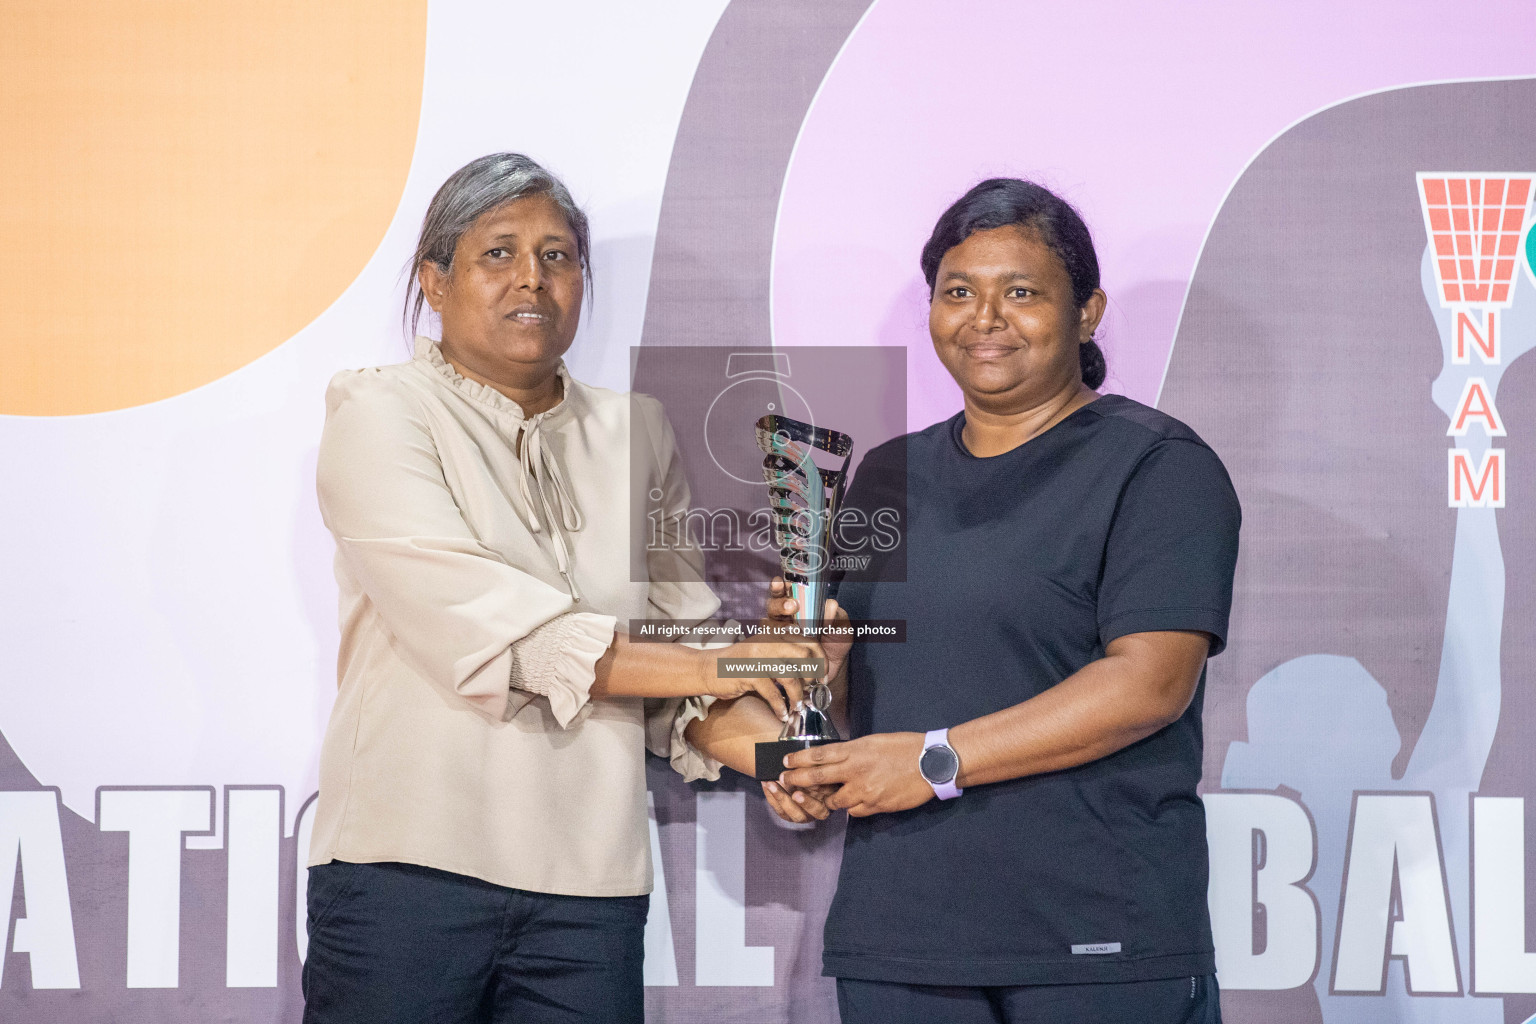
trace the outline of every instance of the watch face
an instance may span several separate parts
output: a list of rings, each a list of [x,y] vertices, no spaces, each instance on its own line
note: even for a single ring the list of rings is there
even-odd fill
[[[927,781],[936,785],[952,782],[957,774],[959,765],[958,757],[952,749],[946,746],[932,746],[924,750],[920,760],[920,771]]]

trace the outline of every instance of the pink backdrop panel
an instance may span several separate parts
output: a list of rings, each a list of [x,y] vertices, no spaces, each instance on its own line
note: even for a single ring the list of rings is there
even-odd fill
[[[992,175],[1028,176],[1060,192],[1080,208],[1095,236],[1110,306],[1102,332],[1110,370],[1106,389],[1155,404],[1185,293],[1209,224],[1244,166],[1288,125],[1351,96],[1412,83],[1525,75],[1536,71],[1536,20],[1523,0],[1483,2],[1473,18],[1455,0],[1431,0],[1351,6],[1328,2],[1128,4],[1107,0],[1062,4],[1008,0],[876,0],[834,64],[802,127],[782,192],[773,257],[772,315],[775,344],[908,345],[910,429],[950,416],[961,405],[958,393],[933,354],[926,331],[926,292],[918,268],[918,253],[940,211],[973,182]]]

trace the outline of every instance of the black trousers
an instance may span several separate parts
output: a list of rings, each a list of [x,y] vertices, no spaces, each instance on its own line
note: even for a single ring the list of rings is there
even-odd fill
[[[838,1003],[842,1024],[1099,1024],[1220,1024],[1219,992],[1214,975],[1136,982],[1070,985],[1047,985],[989,988],[920,986],[837,978]]]
[[[309,946],[302,976],[306,1024],[465,1024],[515,1021],[519,1024],[574,1024],[578,1022],[641,1024],[644,1018],[643,964],[645,924],[650,897],[589,897],[553,895],[506,888],[461,875],[412,865],[331,863],[310,869],[308,891]]]

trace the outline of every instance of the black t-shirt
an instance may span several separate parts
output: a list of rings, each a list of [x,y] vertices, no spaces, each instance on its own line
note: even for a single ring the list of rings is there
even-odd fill
[[[906,643],[856,643],[849,663],[850,716],[853,735],[944,728],[1018,704],[1104,655],[1105,645],[1128,633],[1166,630],[1205,631],[1219,653],[1227,629],[1240,518],[1237,498],[1220,460],[1188,426],[1130,399],[1102,396],[1022,446],[996,457],[976,458],[962,443],[963,415],[876,448],[862,462],[848,499],[850,508],[884,503],[903,467],[907,476],[904,554],[839,583],[838,598],[853,618],[906,620]],[[849,821],[839,884],[826,924],[824,966],[830,976],[920,984],[989,986],[1129,981],[1212,973],[1215,961],[1206,904],[1207,866],[1204,813],[1196,789],[1202,770],[1203,677],[1190,707],[1177,722],[1119,752],[1072,769],[971,788],[957,799]]]

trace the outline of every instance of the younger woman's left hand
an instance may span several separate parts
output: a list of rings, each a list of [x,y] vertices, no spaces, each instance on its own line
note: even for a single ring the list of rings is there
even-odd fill
[[[781,782],[793,790],[833,785],[841,786],[825,800],[826,807],[848,810],[851,816],[859,817],[914,808],[934,798],[933,788],[921,774],[918,767],[923,748],[924,734],[916,732],[871,734],[848,742],[821,745],[792,753],[786,757],[787,770],[781,775]]]

